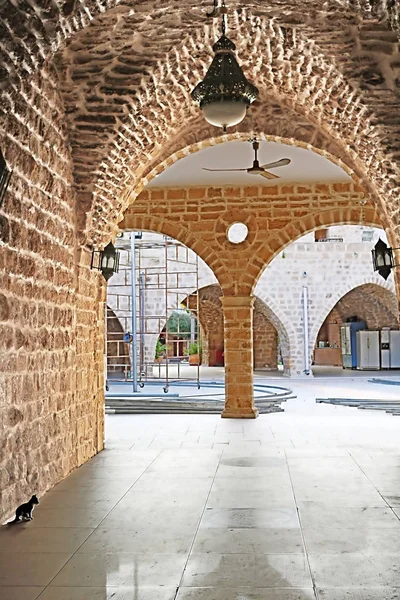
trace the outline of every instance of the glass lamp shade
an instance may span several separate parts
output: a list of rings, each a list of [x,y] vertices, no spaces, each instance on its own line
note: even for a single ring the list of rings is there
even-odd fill
[[[194,101],[198,103],[207,122],[213,125],[224,129],[236,125],[242,121],[246,114],[246,109],[256,98],[258,94],[258,89],[246,79],[240,66],[237,61],[234,53],[235,49],[234,43],[223,34],[213,47],[215,55],[203,81],[199,82],[192,91],[191,95]]]
[[[119,268],[119,252],[115,248],[111,242],[101,251],[93,251],[92,255],[91,268],[94,269],[98,269],[102,274],[104,278],[108,281],[113,274],[118,272]]]
[[[380,238],[372,251],[373,267],[375,271],[384,268],[388,268],[390,269],[394,267],[393,253],[392,249],[385,244]]]
[[[220,101],[216,101],[202,106],[202,111],[207,122],[214,126],[220,127],[224,129],[237,125],[243,120],[246,114],[247,107],[245,103],[239,101],[229,100],[222,100]]]
[[[385,280],[389,277],[391,270],[394,266],[393,252],[391,248],[386,245],[380,238],[372,251],[373,267],[374,271],[377,271]]]

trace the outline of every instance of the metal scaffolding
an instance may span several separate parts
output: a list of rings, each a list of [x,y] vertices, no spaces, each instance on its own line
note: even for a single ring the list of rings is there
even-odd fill
[[[142,388],[147,384],[160,384],[167,393],[171,384],[178,380],[195,381],[200,388],[200,365],[201,331],[199,321],[199,293],[198,258],[195,253],[182,244],[168,237],[151,235],[150,239],[133,232],[124,232],[123,237],[118,239],[116,245],[122,252],[127,251],[126,272],[130,273],[130,290],[126,280],[118,294],[118,305],[116,309],[107,311],[107,365],[108,377],[115,381],[132,382],[132,391],[137,393],[137,386]],[[179,315],[190,311],[190,331],[179,331]],[[168,322],[173,314],[178,315],[178,330],[174,332],[169,331]],[[163,348],[162,356],[156,358],[154,350]],[[190,353],[197,348],[199,352],[198,360],[193,360],[194,355]],[[116,331],[116,320],[121,324],[120,331]]]

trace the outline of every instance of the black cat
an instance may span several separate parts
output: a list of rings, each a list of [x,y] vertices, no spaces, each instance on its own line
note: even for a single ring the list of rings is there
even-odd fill
[[[17,507],[16,511],[16,515],[14,520],[10,522],[10,524],[33,519],[32,513],[35,505],[39,504],[39,501],[36,495],[33,495],[29,501]]]

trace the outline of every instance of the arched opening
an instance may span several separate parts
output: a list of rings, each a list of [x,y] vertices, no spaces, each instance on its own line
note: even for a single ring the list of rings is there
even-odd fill
[[[398,330],[399,322],[398,305],[394,289],[388,289],[376,283],[365,283],[352,289],[341,297],[329,313],[318,331],[314,353],[314,365],[319,366],[350,367],[344,359],[342,354],[351,354],[351,348],[343,348],[344,338],[341,330],[344,323],[358,323],[366,330],[380,333],[379,354],[372,368],[390,368],[390,361],[386,364],[381,353],[384,344],[390,342],[382,337],[382,330]],[[392,363],[397,365],[398,361],[393,355]],[[357,361],[356,357],[352,362],[353,369]],[[387,350],[391,351],[389,343]],[[357,349],[353,348],[354,355]]]
[[[318,205],[312,217],[300,216],[289,203],[286,207],[288,220],[268,213],[278,193],[266,194],[260,212],[246,211],[261,195],[248,193],[227,207],[224,216],[247,224],[250,237],[229,253],[225,244],[226,222],[217,216],[221,193],[216,190],[204,212],[193,210],[192,225],[176,216],[190,213],[190,197],[173,213],[174,196],[168,206],[163,204],[165,223],[159,213],[148,214],[137,196],[157,170],[194,146],[214,143],[216,132],[203,123],[201,114],[192,106],[189,91],[209,63],[210,47],[218,32],[205,23],[197,2],[188,0],[177,11],[173,2],[157,2],[149,8],[142,3],[88,2],[52,3],[45,9],[36,1],[28,8],[15,2],[0,11],[4,32],[0,79],[2,83],[0,144],[13,171],[8,193],[0,209],[1,247],[1,316],[2,384],[10,411],[26,416],[7,429],[7,447],[16,451],[16,480],[6,481],[3,501],[5,513],[21,501],[30,486],[23,457],[35,455],[42,474],[37,488],[43,491],[103,448],[103,372],[105,284],[100,274],[90,271],[90,252],[111,240],[125,209],[133,200],[140,227],[168,233],[194,249],[211,266],[223,290],[227,313],[249,326],[251,309],[246,302],[263,268],[285,245],[303,233],[335,223],[363,223],[358,208],[360,189],[349,190],[348,205],[329,206],[328,192],[304,185],[306,196]],[[376,224],[375,215],[386,229],[392,246],[397,247],[399,166],[393,163],[399,145],[397,127],[392,117],[397,107],[395,62],[377,61],[360,69],[360,56],[370,43],[370,28],[386,32],[385,47],[388,56],[396,55],[398,42],[384,23],[370,22],[371,2],[358,3],[354,11],[316,11],[312,5],[303,7],[306,26],[299,22],[297,4],[278,14],[273,4],[250,2],[245,8],[232,4],[235,38],[245,70],[260,88],[260,101],[236,133],[246,137],[256,132],[270,140],[288,140],[336,158],[369,194],[365,222]],[[273,234],[266,240],[250,236],[261,223],[263,233],[272,225]],[[238,403],[250,390],[248,373],[239,373],[247,387],[238,389]],[[47,427],[50,422],[51,445],[60,450],[49,460]],[[286,197],[297,198],[297,186],[289,185]],[[346,68],[343,72],[335,67],[346,54]],[[29,428],[37,429],[40,439],[30,440]],[[390,23],[395,27],[394,9],[389,7]],[[39,407],[30,420],[30,404]],[[306,202],[302,212],[310,214],[310,202]],[[244,348],[250,345],[249,339],[241,339]]]

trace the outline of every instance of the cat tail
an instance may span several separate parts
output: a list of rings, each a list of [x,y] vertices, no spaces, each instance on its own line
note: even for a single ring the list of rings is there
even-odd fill
[[[20,519],[16,517],[15,516],[14,520],[7,522],[7,525],[11,525],[17,523],[21,522],[20,521]]]

